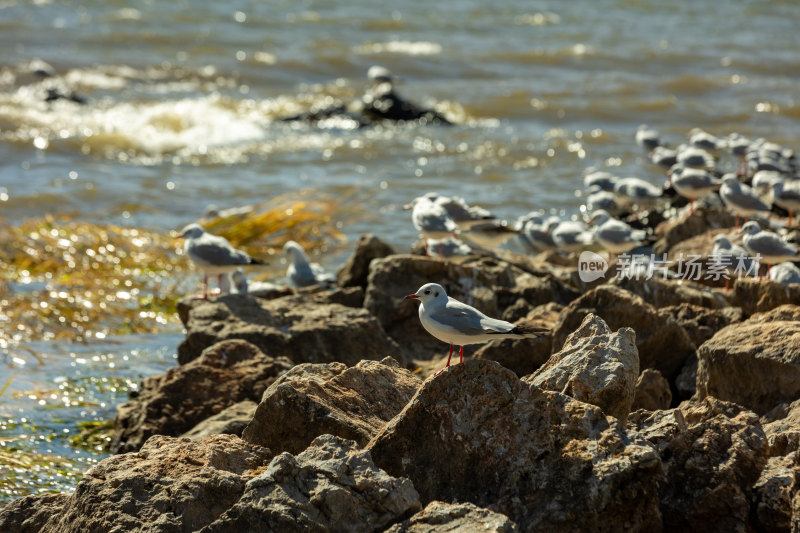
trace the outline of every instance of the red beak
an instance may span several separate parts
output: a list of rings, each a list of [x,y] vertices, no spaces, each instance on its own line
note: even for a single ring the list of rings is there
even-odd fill
[[[418,299],[419,297],[415,294],[410,294],[406,296],[405,296],[403,300],[404,301],[408,299]]]

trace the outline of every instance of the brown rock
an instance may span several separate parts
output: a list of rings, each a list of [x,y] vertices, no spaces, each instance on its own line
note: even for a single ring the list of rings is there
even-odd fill
[[[694,348],[682,327],[667,313],[657,310],[638,296],[613,285],[601,285],[583,295],[571,303],[562,311],[553,333],[553,350],[560,350],[569,334],[577,329],[587,314],[592,313],[601,317],[613,331],[623,327],[631,327],[635,332],[640,364],[640,369],[649,368],[658,369],[668,380],[677,373]]]
[[[352,365],[365,358],[381,358],[389,355],[402,359],[401,350],[384,332],[376,320],[368,311],[336,304],[318,304],[303,296],[292,296],[269,300],[265,300],[246,295],[232,295],[239,297],[214,300],[183,300],[179,305],[181,317],[187,330],[187,337],[178,347],[178,363],[185,364],[207,347],[222,340],[243,339],[255,345],[267,355],[289,357],[294,363],[313,362],[321,363],[337,361]]]
[[[660,372],[654,369],[645,369],[639,376],[635,386],[635,394],[632,409],[644,409],[649,411],[664,410],[669,408],[672,400],[669,382],[662,376]]]
[[[764,312],[786,304],[797,304],[800,300],[800,285],[783,285],[775,281],[764,279],[760,280],[744,278],[734,282],[731,300],[732,305],[741,307],[746,317],[758,312]]]
[[[663,308],[687,333],[692,344],[696,347],[700,346],[717,332],[724,327],[742,320],[743,316],[741,308],[735,307],[726,307],[719,310],[685,303]]]
[[[748,320],[744,322],[725,327],[698,349],[697,393],[699,398],[710,396],[740,404],[762,415],[782,402],[792,401],[800,396],[800,322],[779,320],[775,321]]]
[[[423,510],[406,520],[387,529],[385,533],[433,533],[437,532],[480,533],[512,533],[518,531],[517,525],[504,515],[467,503],[456,503],[450,504],[438,501],[432,501]]]
[[[300,453],[318,436],[327,433],[356,441],[363,446],[391,419],[405,406],[421,384],[421,380],[407,370],[400,368],[395,360],[387,358],[381,361],[362,361],[350,369],[340,363],[321,365],[304,364],[297,366],[277,380],[266,390],[255,414],[243,434],[244,440],[269,447],[277,452]]]
[[[295,457],[287,452],[281,453],[272,460],[264,473],[248,482],[244,493],[238,502],[201,532],[208,533],[308,532],[312,531],[351,532],[355,533],[380,531],[390,524],[403,519],[420,510],[421,506],[418,494],[409,480],[393,478],[375,466],[368,452],[359,449],[355,442],[324,434],[314,440],[310,447]]]
[[[52,516],[42,530],[43,533],[61,533],[113,531],[149,531],[163,533],[198,531],[211,522],[238,501],[255,469],[267,464],[272,455],[268,449],[247,443],[232,435],[217,435],[199,442],[156,435],[147,441],[139,452],[113,456],[101,461],[86,473],[68,499],[62,511]]]
[[[661,254],[671,252],[674,246],[693,237],[707,233],[711,230],[718,230],[734,226],[735,217],[726,210],[718,208],[709,208],[701,207],[694,210],[693,214],[680,220],[664,222],[656,228],[656,235],[660,237],[654,246],[655,254]],[[709,243],[713,240],[713,235],[710,236]],[[703,250],[712,249],[707,247]]]
[[[137,450],[151,436],[157,434],[176,436],[183,434],[200,422],[234,404],[244,400],[259,400],[266,389],[279,375],[293,366],[287,358],[274,358],[264,355],[257,347],[243,340],[229,340],[217,344],[205,350],[200,358],[184,365],[169,369],[165,374],[145,378],[137,394],[127,402],[117,407],[111,450],[113,454]]]
[[[385,257],[394,254],[393,250],[390,246],[371,234],[367,234],[360,236],[353,253],[342,267],[337,273],[337,282],[340,287],[352,287],[356,286],[366,288],[367,284],[367,278],[369,274],[369,267],[372,260]]]
[[[598,406],[606,414],[617,418],[624,422],[631,408],[634,398],[636,380],[639,373],[639,361],[633,329],[623,328],[613,334],[607,324],[596,315],[588,314],[579,328],[568,337],[561,351],[555,354],[538,370],[522,380],[545,390],[562,392],[580,401]]]
[[[660,471],[660,461],[650,448],[631,444],[614,418],[604,416],[599,408],[521,381],[509,370],[492,361],[468,360],[425,382],[411,401],[368,445],[376,464],[393,475],[410,477],[425,503],[435,500],[469,502],[505,514],[526,531],[570,531],[591,530],[601,523],[610,530],[660,530],[660,516],[656,501],[656,479]]]
[[[14,500],[0,509],[0,531],[12,533],[40,533],[49,519],[61,514],[72,496],[68,494],[32,494]]]
[[[752,489],[751,494],[752,518],[756,531],[787,532],[791,531],[793,513],[792,504],[792,497],[800,492],[800,464],[796,451],[786,456],[770,458]]]
[[[770,445],[770,455],[777,456],[784,456],[800,450],[800,399],[793,402],[781,404],[764,415],[761,420]]]
[[[658,309],[669,306],[689,304],[710,309],[718,309],[728,306],[728,302],[722,294],[698,283],[686,280],[676,279],[662,279],[658,277],[647,278],[643,277],[639,279],[628,277],[623,278],[615,277],[609,282],[641,297],[651,305]]]
[[[195,441],[204,439],[212,435],[221,434],[231,434],[241,437],[243,431],[252,418],[257,408],[257,404],[249,399],[236,403],[226,408],[222,411],[202,421],[181,436]]]

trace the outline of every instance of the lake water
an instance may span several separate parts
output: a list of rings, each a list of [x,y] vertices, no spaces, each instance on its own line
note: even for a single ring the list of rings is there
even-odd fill
[[[578,212],[581,173],[591,165],[661,183],[664,174],[644,161],[632,135],[642,122],[658,128],[669,142],[680,143],[689,129],[698,125],[720,136],[735,132],[798,147],[800,139],[798,4],[794,1],[670,2],[623,0],[555,2],[458,0],[439,3],[399,0],[384,8],[368,1],[251,1],[207,2],[0,0],[0,221],[10,224],[49,213],[71,213],[82,219],[143,227],[166,233],[200,217],[209,205],[233,207],[305,189],[336,197],[357,191],[364,200],[358,217],[342,228],[351,246],[326,261],[336,268],[361,233],[370,231],[404,252],[417,237],[403,204],[429,190],[459,195],[510,220],[537,208],[569,214]],[[339,124],[324,129],[276,120],[333,100],[356,101],[364,91],[368,67],[376,63],[389,68],[402,79],[397,90],[410,100],[434,107],[457,124],[452,126],[349,128]],[[88,99],[86,106],[63,100],[43,102],[47,89],[74,91]],[[171,349],[153,348],[139,338],[123,342],[129,351],[140,345],[171,365]],[[32,75],[38,59],[51,64],[56,76],[41,81]],[[44,365],[45,384],[65,374],[58,365]],[[54,348],[67,358],[75,347]],[[137,373],[160,370],[146,363]]]

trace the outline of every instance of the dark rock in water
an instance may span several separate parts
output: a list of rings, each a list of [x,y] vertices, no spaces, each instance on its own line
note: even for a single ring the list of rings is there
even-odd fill
[[[516,524],[507,517],[499,513],[467,503],[456,503],[450,504],[439,501],[432,501],[423,510],[406,520],[387,529],[385,533],[432,533],[436,532],[481,533],[513,533],[518,531]]]
[[[355,533],[381,531],[392,523],[405,519],[421,509],[419,496],[410,480],[392,477],[375,466],[368,452],[360,449],[354,442],[324,434],[314,440],[306,450],[296,456],[285,452],[276,456],[263,473],[248,482],[240,500],[204,529],[203,533],[346,531]]]
[[[798,304],[800,300],[800,285],[783,285],[775,281],[765,279],[759,280],[745,278],[734,281],[731,304],[742,308],[746,317],[758,312],[764,312],[786,304]]]
[[[792,528],[793,516],[797,516],[793,510],[793,501],[800,492],[800,457],[796,451],[785,456],[777,457],[771,457],[762,471],[751,491],[752,518],[755,531],[797,531]]]
[[[226,408],[222,411],[202,421],[181,436],[195,441],[204,439],[212,435],[221,434],[231,434],[241,437],[243,430],[251,420],[257,408],[257,403],[250,400],[246,400],[236,403]]]
[[[117,408],[111,449],[112,453],[123,453],[137,450],[151,436],[157,434],[178,436],[193,428],[198,423],[236,403],[245,400],[257,401],[277,376],[291,368],[293,364],[288,359],[266,356],[252,344],[241,340],[228,340],[214,345],[205,350],[200,357],[184,365],[170,369],[164,374],[149,377],[144,379],[137,395]]]
[[[668,313],[657,310],[638,296],[615,286],[601,285],[583,295],[571,303],[562,311],[553,333],[553,350],[560,350],[569,334],[575,331],[589,312],[602,317],[613,331],[623,327],[630,327],[635,331],[641,369],[648,368],[658,369],[667,379],[671,379],[679,371],[687,357],[692,353],[694,349],[685,331]]]
[[[769,313],[754,316],[744,322],[729,326],[721,330],[698,349],[697,393],[699,398],[710,396],[737,403],[760,414],[764,414],[783,402],[792,401],[800,396],[800,320],[784,320],[785,315],[794,316],[796,312],[792,312],[796,306],[788,306]]]
[[[596,315],[588,314],[580,327],[567,338],[562,349],[556,353],[536,372],[523,378],[522,382],[531,383],[545,390],[561,392],[581,401],[600,407],[605,414],[615,417],[624,422],[630,411],[634,399],[635,387],[639,370],[639,359],[635,343],[635,334],[631,328],[622,328],[613,334],[607,324]]]
[[[265,300],[247,295],[232,295],[212,300],[182,300],[178,305],[179,314],[187,330],[186,339],[178,346],[178,362],[185,365],[209,346],[226,339],[243,339],[254,344],[267,355],[286,356],[295,363],[311,362],[320,363],[338,361],[351,366],[366,358],[382,358],[388,355],[398,358],[404,363],[401,350],[386,334],[373,316],[365,309],[349,307],[338,304],[318,304],[303,296],[294,296]]]
[[[658,370],[652,369],[644,369],[636,381],[635,390],[635,396],[631,409],[635,410],[642,409],[649,411],[665,410],[669,408],[672,401],[672,396],[669,383],[661,374]]]
[[[599,408],[521,381],[509,370],[492,361],[468,360],[426,381],[408,405],[367,445],[376,464],[394,476],[410,477],[425,504],[434,500],[469,502],[507,515],[525,531],[573,531],[591,530],[602,524],[609,530],[659,530],[661,518],[657,503],[656,481],[661,469],[660,461],[651,447],[632,445],[615,419],[604,415]]]
[[[407,404],[422,382],[407,370],[400,368],[395,360],[387,358],[382,361],[362,361],[350,368],[340,363],[298,365],[275,381],[265,392],[252,420],[244,431],[243,439],[268,447],[276,452],[300,453],[318,436],[326,433],[353,440],[363,446],[391,419]]]
[[[365,288],[366,290],[370,264],[372,260],[389,256],[394,254],[393,250],[390,246],[371,234],[360,236],[353,253],[337,273],[337,283],[339,287],[351,287],[355,286]]]
[[[52,533],[129,531],[176,532],[197,531],[213,521],[238,501],[254,471],[266,464],[273,455],[268,449],[246,443],[232,435],[218,435],[199,442],[160,436],[155,436],[148,440],[139,452],[114,456],[101,461],[90,469],[79,482],[74,493],[65,498],[60,509],[56,508],[40,531]],[[4,528],[3,513],[0,513],[0,531],[21,531]]]
[[[0,531],[11,533],[37,533],[48,530],[44,529],[48,521],[61,513],[73,496],[69,494],[31,494],[12,501],[0,509]]]
[[[423,125],[429,124],[442,125],[451,125],[452,123],[440,113],[432,109],[422,107],[399,96],[390,84],[381,84],[374,89],[369,91],[364,95],[362,112],[366,122],[396,121],[405,122],[417,122]]]

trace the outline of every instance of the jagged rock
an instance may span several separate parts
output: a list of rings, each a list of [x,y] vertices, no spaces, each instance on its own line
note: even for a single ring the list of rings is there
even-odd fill
[[[660,530],[660,515],[656,501],[656,479],[660,471],[660,462],[651,448],[631,444],[615,418],[605,416],[599,408],[556,392],[546,391],[520,380],[509,370],[492,361],[468,360],[435,377],[427,379],[409,404],[367,445],[376,463],[391,475],[410,477],[425,503],[435,500],[469,502],[507,515],[525,531],[570,531],[591,530],[601,523],[609,530]]]
[[[327,433],[354,440],[363,446],[391,419],[405,406],[421,384],[421,380],[398,365],[394,359],[386,358],[381,361],[362,361],[350,369],[340,363],[321,365],[303,364],[295,367],[273,383],[265,392],[255,414],[242,435],[245,440],[268,447],[276,452],[300,453],[318,436]]]
[[[180,316],[187,330],[186,339],[178,346],[178,362],[185,364],[210,345],[226,339],[244,339],[257,346],[267,355],[287,357],[297,364],[305,362],[321,363],[337,361],[352,365],[365,358],[381,358],[389,355],[402,359],[401,350],[384,332],[374,317],[366,309],[349,307],[338,304],[318,304],[303,296],[291,296],[270,300],[265,300],[247,295],[233,295],[216,300],[182,300],[178,306]]]
[[[162,436],[153,436],[144,444],[139,452],[113,456],[99,462],[86,473],[66,502],[62,510],[51,517],[42,529],[42,533],[60,533],[114,531],[143,531],[162,533],[197,531],[214,520],[238,501],[253,470],[266,464],[273,456],[268,449],[247,443],[232,435],[216,435],[199,442]]]
[[[644,409],[650,411],[663,410],[668,409],[671,403],[672,399],[669,382],[662,376],[660,372],[654,369],[645,369],[639,376],[635,386],[635,394],[632,409]]]
[[[720,331],[698,349],[697,395],[701,398],[711,396],[740,404],[762,415],[782,402],[792,401],[800,396],[800,322],[793,320],[771,320],[771,314],[728,326]]]
[[[250,400],[246,400],[236,403],[228,407],[222,411],[200,422],[190,430],[181,436],[193,440],[201,440],[209,436],[217,434],[230,434],[241,436],[244,429],[253,417],[258,404]]]
[[[800,285],[783,285],[773,280],[763,279],[759,280],[747,278],[742,278],[734,282],[731,304],[742,308],[745,316],[749,316],[757,312],[764,312],[786,304],[797,304],[800,300]]]
[[[352,287],[356,286],[366,288],[369,271],[370,262],[374,259],[381,258],[394,254],[394,250],[390,246],[371,234],[368,234],[360,236],[353,253],[337,273],[337,282],[340,287]]]
[[[636,338],[632,328],[622,328],[614,334],[599,316],[588,314],[578,329],[568,337],[561,351],[555,354],[538,370],[522,380],[545,390],[562,392],[580,401],[599,406],[605,414],[618,418],[624,422],[631,408],[634,398],[636,381],[639,374],[639,360],[635,342]]]
[[[513,533],[518,531],[516,524],[504,515],[467,503],[458,503],[450,504],[438,501],[432,501],[420,512],[408,519],[387,529],[385,533],[444,533],[448,532],[469,533]]]
[[[144,379],[137,394],[127,402],[117,407],[111,450],[113,454],[135,451],[151,436],[156,434],[178,436],[186,432],[200,422],[234,404],[244,400],[259,400],[266,389],[279,375],[292,367],[292,362],[285,358],[275,358],[264,355],[257,347],[245,341],[235,339],[218,343],[203,351],[201,357],[189,363],[170,369],[164,374],[149,377]]]
[[[49,519],[60,514],[71,498],[70,494],[32,494],[14,500],[0,509],[0,531],[12,533],[40,533]]]
[[[423,284],[434,281],[444,286],[449,296],[474,306],[488,315],[501,318],[505,309],[514,305],[522,298],[527,301],[531,309],[538,305],[554,301],[561,303],[575,296],[573,291],[552,277],[542,280],[505,261],[486,256],[480,257],[459,257],[446,260],[408,255],[396,255],[372,261],[364,303],[364,307],[377,317],[386,332],[401,345],[407,358],[430,359],[446,351],[448,347],[427,333],[419,322],[417,305],[403,300],[404,296],[414,292]],[[465,349],[465,357],[471,357],[476,347],[468,345]],[[519,349],[526,349],[523,343]]]
[[[709,231],[733,227],[735,222],[735,217],[725,209],[699,207],[692,214],[685,218],[675,221],[664,222],[656,228],[656,235],[660,237],[653,247],[656,254],[661,254],[671,252],[674,246],[693,237],[710,232],[707,242],[712,242],[714,232]],[[701,249],[709,250],[713,247],[709,246]]]
[[[688,426],[681,410],[675,407],[675,409],[654,411],[638,410],[631,413],[627,420],[626,427],[629,438],[637,444],[650,446],[660,455],[675,438],[686,432]]]
[[[481,346],[474,354],[475,359],[486,359],[495,361],[515,372],[517,376],[522,377],[534,372],[549,359],[552,351],[552,336],[548,334],[531,339],[494,341]],[[508,318],[511,322],[552,329],[563,306],[555,303],[551,303],[538,306],[522,319],[514,318]]]
[[[735,307],[727,307],[719,309],[712,309],[687,303],[666,307],[661,310],[668,312],[687,333],[692,344],[696,347],[700,346],[717,332],[724,327],[742,320],[743,316],[741,308]]]
[[[639,296],[656,308],[686,304],[698,306],[710,309],[718,309],[728,306],[728,302],[723,295],[703,285],[687,280],[662,279],[657,277],[643,277],[639,279],[629,277],[614,277],[609,283]]]
[[[762,417],[761,421],[770,446],[770,455],[779,456],[784,456],[800,450],[800,399],[793,402],[780,404]]]
[[[756,481],[766,463],[768,447],[764,433],[755,414],[735,405],[708,398],[701,402],[688,404],[682,408],[687,427],[662,445],[660,452],[665,474],[659,484],[660,507],[663,518],[664,531],[747,532],[751,531],[747,493]]]
[[[631,327],[635,332],[640,364],[640,369],[656,368],[669,380],[678,372],[687,358],[694,349],[684,329],[666,312],[657,310],[640,297],[618,287],[610,285],[601,285],[583,295],[571,303],[562,311],[553,333],[553,350],[560,350],[569,334],[576,330],[586,315],[592,313],[601,317],[613,331],[623,327]]]
[[[411,515],[421,509],[418,493],[408,479],[393,478],[375,466],[368,452],[359,449],[355,442],[324,434],[315,439],[307,449],[295,457],[287,452],[280,453],[272,460],[264,473],[249,481],[240,500],[210,525],[202,529],[200,533],[241,533],[313,531],[350,532],[366,532],[379,531],[388,525]]]
[[[793,513],[792,506],[792,498],[797,493],[800,486],[800,465],[796,451],[786,456],[770,458],[753,487],[751,493],[752,518],[755,531],[786,532],[791,531]]]

